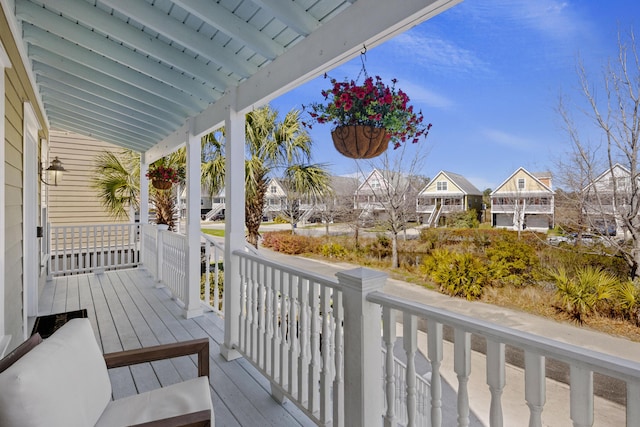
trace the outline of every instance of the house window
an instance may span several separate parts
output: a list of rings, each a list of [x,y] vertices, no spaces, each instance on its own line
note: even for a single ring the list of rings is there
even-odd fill
[[[273,194],[275,194],[277,191],[277,189],[275,185],[272,185],[270,188],[270,192]]]
[[[525,179],[523,178],[519,178],[517,182],[517,186],[518,190],[524,190],[525,188]]]
[[[380,181],[377,179],[373,179],[375,180],[372,180],[370,185],[372,189],[379,189],[381,188]]]
[[[436,183],[437,187],[437,191],[447,191],[448,186],[446,185],[449,184],[445,181],[439,181]]]

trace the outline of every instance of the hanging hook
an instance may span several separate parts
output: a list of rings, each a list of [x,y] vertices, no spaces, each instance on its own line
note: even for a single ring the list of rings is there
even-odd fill
[[[360,56],[362,67],[357,79],[358,81],[360,77],[362,74],[366,79],[368,76],[365,65],[367,48],[365,47],[367,46],[363,44],[363,49],[360,53]]]

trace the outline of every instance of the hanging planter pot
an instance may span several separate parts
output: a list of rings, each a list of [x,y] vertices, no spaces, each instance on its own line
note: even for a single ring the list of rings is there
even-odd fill
[[[163,180],[154,180],[156,179],[152,180],[152,184],[156,189],[163,190],[167,190],[171,188],[172,187],[172,183],[171,181]]]
[[[387,149],[390,138],[385,128],[363,125],[349,125],[345,126],[340,126],[333,130],[331,134],[335,148],[344,156],[355,159],[368,159],[376,157],[383,153]]]

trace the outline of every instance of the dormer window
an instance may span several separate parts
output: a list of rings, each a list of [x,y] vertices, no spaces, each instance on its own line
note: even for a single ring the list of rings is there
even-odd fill
[[[448,183],[445,181],[439,181],[436,183],[437,189],[437,191],[447,191],[448,187]]]

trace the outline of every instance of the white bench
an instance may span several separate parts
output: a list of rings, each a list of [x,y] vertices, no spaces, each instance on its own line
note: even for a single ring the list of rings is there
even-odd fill
[[[102,355],[88,319],[72,319],[48,338],[39,343],[37,337],[26,342],[6,359],[12,358],[0,376],[0,426],[40,427],[135,426],[207,426],[214,425],[208,373],[209,369],[209,342],[206,338],[180,343],[158,346]],[[122,399],[111,400],[111,385],[107,369],[198,353],[198,377],[193,379]]]

